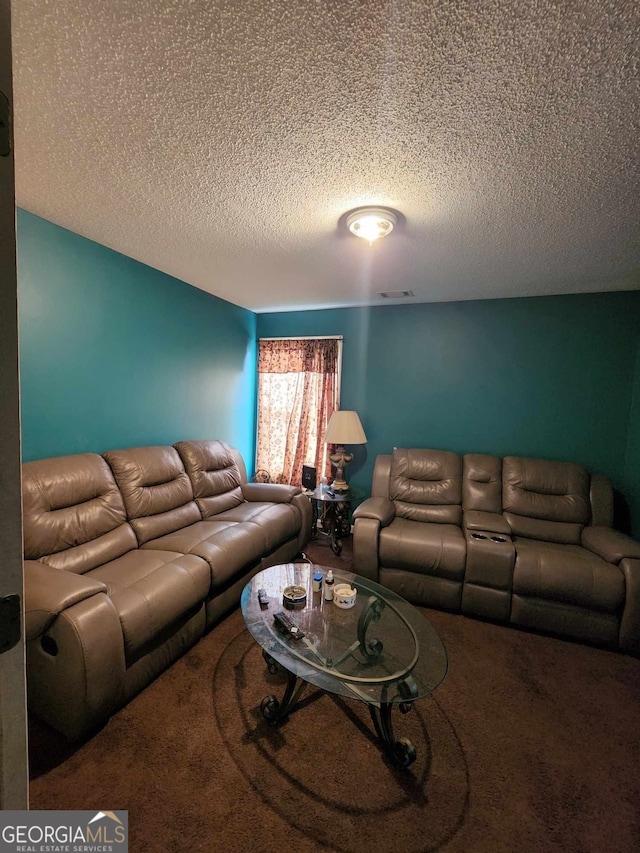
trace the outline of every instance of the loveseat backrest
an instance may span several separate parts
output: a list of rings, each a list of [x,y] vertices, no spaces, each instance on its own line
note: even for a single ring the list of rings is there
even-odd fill
[[[514,534],[518,536],[568,544],[580,544],[581,529],[590,522],[590,477],[586,469],[579,464],[509,456],[503,459],[503,513]]]
[[[391,454],[379,454],[375,459],[372,481],[371,493],[373,497],[380,497],[389,499],[390,476],[392,459]]]
[[[590,495],[591,515],[590,524],[600,526],[613,527],[613,512],[614,508],[613,491],[611,483],[608,478],[603,475],[596,474],[592,474],[590,481]]]
[[[462,518],[462,459],[458,454],[448,451],[425,449],[409,449],[399,448],[394,450],[392,457],[389,484],[389,498],[395,503],[396,516],[417,521],[456,524],[460,525]]]
[[[194,498],[192,486],[177,450],[170,446],[151,446],[121,450],[108,451],[104,456],[112,470],[123,497],[127,515],[140,545],[148,541],[165,535],[202,520],[200,512]]]
[[[208,518],[219,513],[236,507],[244,502],[241,486],[243,479],[236,455],[228,445],[218,440],[210,441],[181,441],[174,445],[179,454],[192,484],[195,499],[203,518]]]
[[[502,458],[484,454],[466,454],[463,458],[463,473],[462,502],[464,510],[476,510],[494,513],[502,513]]]
[[[39,560],[55,568],[82,574],[119,557],[137,547],[136,536],[127,521],[124,503],[111,471],[104,459],[97,454],[87,453],[28,462],[23,465],[22,483],[24,528],[24,554],[26,559]]]

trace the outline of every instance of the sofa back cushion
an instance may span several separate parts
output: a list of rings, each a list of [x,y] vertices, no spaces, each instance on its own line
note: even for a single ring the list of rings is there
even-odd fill
[[[461,502],[462,498],[462,459],[458,454],[447,451],[424,449],[401,449],[395,449],[392,456],[389,489],[389,497],[395,504],[397,516],[417,521],[456,524],[460,525],[462,518]]]
[[[100,455],[88,453],[27,462],[23,466],[23,479],[24,553],[26,559],[37,559],[56,568],[81,574],[119,557],[137,547],[136,537],[126,518],[125,505],[110,468]]]
[[[244,502],[241,487],[242,477],[232,449],[222,441],[212,440],[210,441],[181,441],[174,445],[180,456],[192,484],[194,496],[203,518],[208,518],[226,510],[233,509]]]
[[[524,537],[568,544],[579,544],[582,527],[589,523],[590,510],[589,493],[589,474],[583,466],[577,464],[506,456],[503,460],[503,502],[504,514],[512,529],[513,533]]]
[[[463,497],[462,502],[464,510],[477,510],[487,512],[502,513],[502,461],[500,457],[482,454],[466,454],[463,458]]]
[[[178,452],[171,446],[153,446],[111,451],[103,454],[112,469],[123,497],[127,515],[141,545],[148,541],[201,521],[200,511],[195,503],[191,483]]]

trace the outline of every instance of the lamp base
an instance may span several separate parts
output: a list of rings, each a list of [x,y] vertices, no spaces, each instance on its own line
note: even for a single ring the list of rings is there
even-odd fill
[[[350,489],[349,484],[343,479],[337,480],[339,479],[335,478],[332,483],[331,489],[332,488],[334,492],[348,492]]]
[[[330,454],[330,459],[332,463],[336,468],[335,476],[332,485],[332,489],[336,492],[345,492],[349,491],[349,486],[345,478],[344,473],[346,466],[353,458],[353,454],[346,452],[344,447],[341,446],[336,449],[334,453]]]

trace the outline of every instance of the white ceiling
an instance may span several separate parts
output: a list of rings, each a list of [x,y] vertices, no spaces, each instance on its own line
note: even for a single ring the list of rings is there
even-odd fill
[[[411,289],[419,302],[640,288],[640,5],[634,0],[423,0],[297,0],[15,0],[13,4],[16,180],[19,206],[241,306],[257,311],[380,303],[379,291]],[[371,247],[337,228],[342,213],[365,202],[392,206],[407,218],[403,228]]]

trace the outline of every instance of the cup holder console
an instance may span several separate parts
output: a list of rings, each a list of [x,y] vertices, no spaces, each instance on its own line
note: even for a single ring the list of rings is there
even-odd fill
[[[509,617],[511,606],[511,596],[516,553],[516,547],[512,537],[505,525],[496,520],[486,519],[484,530],[478,524],[476,528],[467,528],[465,532],[467,550],[462,601],[462,610],[482,617],[507,621]]]
[[[501,543],[511,542],[511,537],[495,534],[488,534],[476,532],[471,533],[471,538],[480,541],[484,540],[486,541],[490,539],[492,542]]]

